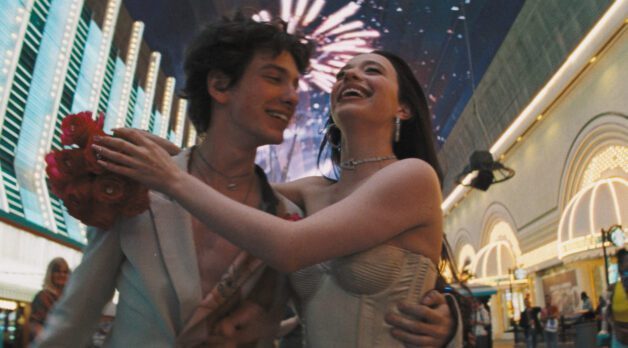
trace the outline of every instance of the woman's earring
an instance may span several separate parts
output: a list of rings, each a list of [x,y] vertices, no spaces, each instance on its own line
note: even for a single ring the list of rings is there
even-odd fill
[[[332,148],[336,150],[340,150],[341,148],[340,143],[334,143],[333,140],[332,129],[335,129],[340,134],[340,130],[334,123],[330,123],[325,129],[325,136],[328,142]]]
[[[394,141],[399,143],[400,139],[401,125],[401,121],[399,117],[396,117],[395,120],[395,128]]]

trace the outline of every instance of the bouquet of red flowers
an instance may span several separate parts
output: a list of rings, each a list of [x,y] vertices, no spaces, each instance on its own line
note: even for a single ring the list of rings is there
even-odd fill
[[[61,129],[61,143],[67,147],[60,151],[54,150],[45,156],[46,170],[52,192],[63,201],[70,215],[88,225],[104,229],[110,228],[118,216],[132,217],[139,214],[149,207],[148,190],[136,181],[111,172],[105,169],[97,163],[98,156],[91,147],[94,136],[109,136],[103,131],[104,115],[100,114],[97,120],[92,119],[92,112],[82,112],[77,114],[68,115],[62,120]]]

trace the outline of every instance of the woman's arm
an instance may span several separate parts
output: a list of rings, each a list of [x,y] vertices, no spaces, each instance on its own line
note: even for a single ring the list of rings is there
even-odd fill
[[[427,244],[439,244],[442,237],[441,229],[440,190],[436,174],[426,162],[412,159],[400,161],[386,167],[375,174],[346,198],[299,221],[287,221],[241,204],[224,196],[199,180],[178,168],[164,150],[132,129],[121,129],[116,134],[130,141],[114,138],[100,138],[96,148],[96,150],[110,162],[99,161],[109,170],[135,179],[174,198],[192,214],[215,232],[261,259],[280,272],[291,272],[327,260],[365,250],[383,243],[412,228],[423,227]],[[439,258],[440,248],[428,248],[424,254],[436,262]]]
[[[277,183],[271,184],[272,188],[279,193],[298,206],[301,210],[305,211],[305,204],[303,196],[303,186],[314,178],[305,178],[286,183]]]

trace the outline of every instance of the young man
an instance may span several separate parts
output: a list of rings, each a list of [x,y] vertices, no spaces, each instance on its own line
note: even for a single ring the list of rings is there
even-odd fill
[[[134,218],[121,220],[109,231],[94,231],[86,249],[83,261],[74,273],[60,302],[50,314],[46,328],[35,345],[74,347],[84,346],[103,306],[117,289],[120,295],[111,335],[106,342],[107,346],[172,347],[220,346],[253,341],[269,333],[268,327],[277,326],[283,309],[280,292],[283,277],[266,268],[262,263],[215,234],[165,195],[150,192],[150,210]],[[239,18],[211,25],[198,36],[189,49],[185,65],[187,79],[184,93],[189,102],[189,116],[197,131],[205,134],[205,140],[195,148],[185,150],[176,156],[177,163],[199,179],[234,200],[279,216],[292,216],[299,208],[271,189],[262,170],[253,165],[257,146],[280,143],[298,102],[298,79],[307,67],[310,50],[296,37],[288,34],[280,27]],[[441,294],[431,294],[438,308],[416,305],[408,307],[407,311],[431,322],[394,318],[406,341],[428,340],[442,344],[453,330],[454,322]],[[220,329],[229,334],[229,342],[210,335]]]

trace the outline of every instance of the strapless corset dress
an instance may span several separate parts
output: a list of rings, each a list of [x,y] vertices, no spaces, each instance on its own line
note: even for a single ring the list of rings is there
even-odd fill
[[[384,318],[389,311],[397,312],[396,304],[403,300],[417,303],[426,292],[434,288],[438,272],[432,261],[426,257],[391,245],[381,245],[366,251],[335,259],[300,270],[290,275],[290,282],[297,296],[297,307],[304,331],[305,346],[311,348],[365,348],[402,347],[404,346],[390,335],[391,326],[385,323]]]

